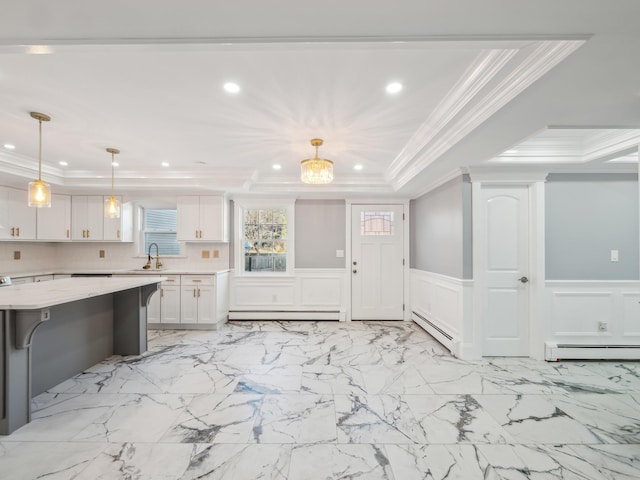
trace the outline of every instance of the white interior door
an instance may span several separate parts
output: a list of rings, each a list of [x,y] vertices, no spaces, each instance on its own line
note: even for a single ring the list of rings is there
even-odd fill
[[[487,285],[483,315],[484,336],[483,349],[483,356],[529,356],[529,285],[528,281],[529,255],[529,215],[528,186],[514,187],[484,187],[482,191],[482,204],[484,209],[485,237],[483,242],[486,268],[485,275]]]
[[[404,291],[403,278],[404,244],[403,205],[352,205],[352,263],[351,267],[352,289],[351,316],[353,320],[402,320]]]

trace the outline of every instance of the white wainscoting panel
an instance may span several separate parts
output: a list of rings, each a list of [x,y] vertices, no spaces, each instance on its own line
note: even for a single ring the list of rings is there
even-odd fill
[[[472,291],[471,287],[472,281],[458,279],[430,272],[412,269],[410,279],[411,303],[410,307],[414,321],[419,324],[451,350],[453,354],[462,358],[466,357],[465,352],[470,352],[469,348],[464,346],[465,338],[471,336],[471,331],[464,333],[464,326],[470,322],[465,322],[465,315],[472,315],[468,308],[470,304],[469,297]],[[431,327],[429,323],[436,327]]]
[[[634,292],[625,290],[621,293],[623,306],[623,336],[627,338],[630,337],[635,337],[636,339],[640,339],[640,292]]]
[[[547,334],[546,342],[568,345],[572,344],[588,346],[608,346],[640,345],[640,281],[570,281],[548,280],[545,284]],[[606,330],[599,329],[602,323],[606,324]]]
[[[346,316],[346,308],[344,291],[348,286],[346,269],[296,269],[292,276],[260,276],[256,275],[232,276],[231,284],[230,319],[274,318],[307,320],[322,319],[344,320]]]

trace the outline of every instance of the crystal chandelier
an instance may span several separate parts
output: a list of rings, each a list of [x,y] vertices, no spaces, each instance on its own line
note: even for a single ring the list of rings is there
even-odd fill
[[[318,157],[318,149],[323,143],[323,139],[312,139],[310,144],[316,148],[315,157],[312,159],[306,159],[301,162],[301,179],[304,183],[311,184],[328,184],[332,182],[334,178],[333,171],[333,161],[326,159],[322,159]]]

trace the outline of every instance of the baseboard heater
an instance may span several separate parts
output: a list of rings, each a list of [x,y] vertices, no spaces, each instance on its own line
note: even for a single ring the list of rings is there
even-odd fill
[[[455,349],[455,344],[453,336],[420,314],[412,310],[412,320],[425,330],[439,342],[449,350],[452,354],[456,354]]]
[[[335,321],[339,321],[344,318],[344,314],[338,310],[327,311],[327,310],[314,311],[306,310],[295,311],[291,310],[265,310],[261,311],[253,310],[230,310],[228,316],[228,320],[284,320]]]
[[[549,361],[570,360],[568,359],[583,360],[640,360],[640,345],[600,345],[578,344],[561,344],[550,342],[545,342],[545,360]]]

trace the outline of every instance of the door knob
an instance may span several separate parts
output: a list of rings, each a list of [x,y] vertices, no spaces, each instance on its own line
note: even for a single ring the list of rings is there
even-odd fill
[[[517,280],[524,284],[529,282],[529,280],[526,276],[523,276]]]
[[[354,268],[353,273],[356,274],[357,272],[356,268],[355,270]]]

